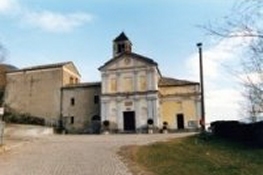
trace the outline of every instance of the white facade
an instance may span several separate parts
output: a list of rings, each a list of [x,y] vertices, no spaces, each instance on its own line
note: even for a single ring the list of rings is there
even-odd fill
[[[112,59],[112,61],[107,64],[100,69],[102,74],[102,85],[101,108],[101,117],[102,121],[107,120],[111,122],[113,129],[122,130],[132,130],[133,126],[130,126],[131,128],[125,126],[125,122],[126,118],[127,112],[134,116],[134,129],[139,129],[147,125],[147,119],[153,119],[156,126],[160,125],[159,124],[159,112],[158,89],[158,82],[159,72],[156,63],[150,63],[142,57],[138,55],[130,53],[125,53],[117,57]]]

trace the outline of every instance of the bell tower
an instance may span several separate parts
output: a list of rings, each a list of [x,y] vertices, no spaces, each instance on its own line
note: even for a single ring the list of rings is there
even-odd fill
[[[113,40],[113,57],[115,57],[125,52],[130,52],[128,53],[132,52],[132,44],[129,40],[127,36],[126,36],[124,32],[123,32]]]

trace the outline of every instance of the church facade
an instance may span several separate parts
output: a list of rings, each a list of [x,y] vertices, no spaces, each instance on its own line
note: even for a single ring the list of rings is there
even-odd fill
[[[123,32],[113,40],[112,47],[113,56],[98,68],[101,75],[101,82],[80,82],[81,76],[72,62],[68,62],[37,66],[9,71],[5,75],[6,77],[4,97],[4,106],[11,112],[30,115],[45,119],[47,124],[58,125],[61,121],[63,126],[68,132],[81,133],[85,132],[96,133],[101,131],[103,121],[109,121],[110,125],[110,130],[114,132],[142,132],[147,126],[147,121],[152,120],[156,130],[161,129],[165,122],[170,130],[187,129],[195,129],[199,128],[200,112],[200,90],[199,83],[195,82],[167,77],[162,75],[157,63],[151,58],[132,52],[132,43]]]
[[[132,52],[132,44],[128,38],[123,32],[118,37],[113,40],[113,58],[108,61],[102,66],[99,69],[101,73],[102,81],[101,104],[101,117],[102,121],[109,120],[113,128],[119,131],[139,131],[142,129],[147,127],[147,122],[150,118],[156,128],[162,128],[164,122],[168,123],[169,129],[191,129],[198,128],[199,114],[199,109],[200,105],[199,101],[200,95],[199,83],[164,77],[161,73],[156,62],[152,59]]]

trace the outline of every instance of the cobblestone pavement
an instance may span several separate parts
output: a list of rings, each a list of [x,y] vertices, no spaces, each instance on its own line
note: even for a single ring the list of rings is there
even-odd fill
[[[145,134],[123,135],[125,134],[115,135],[58,135],[48,136],[26,142],[22,145],[3,154],[0,154],[0,175],[132,175],[129,170],[117,154],[117,152],[121,146],[128,145],[137,145],[146,144],[157,141],[163,141],[171,138],[182,137],[193,133],[178,133],[176,134],[155,134],[149,135]]]

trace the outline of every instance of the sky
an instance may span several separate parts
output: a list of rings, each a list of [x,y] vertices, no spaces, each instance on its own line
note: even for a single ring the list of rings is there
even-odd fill
[[[194,81],[199,81],[198,52],[196,43],[203,42],[204,80],[206,113],[207,121],[239,119],[244,116],[240,112],[241,90],[239,84],[227,69],[236,62],[241,49],[239,39],[217,39],[213,36],[207,34],[206,30],[200,27],[209,24],[220,24],[233,8],[234,0],[154,0],[66,0],[0,0],[0,43],[7,49],[7,56],[4,62],[20,68],[38,65],[69,61],[73,61],[81,73],[83,82],[100,81],[99,67],[112,57],[112,40],[124,31],[133,44],[133,52],[140,54],[153,59],[157,62],[163,76],[166,76]]]

